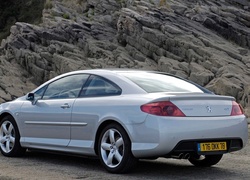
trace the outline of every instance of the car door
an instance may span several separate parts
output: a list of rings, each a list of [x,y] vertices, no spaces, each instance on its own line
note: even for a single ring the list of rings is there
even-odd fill
[[[24,139],[20,140],[28,146],[41,148],[49,145],[50,148],[63,146],[67,146],[70,140],[70,134],[71,114],[73,105],[75,100],[78,96],[81,89],[83,85],[86,81],[89,75],[83,74],[75,74],[77,75],[72,75],[61,78],[43,87],[36,92],[35,93],[35,97],[40,99],[35,103],[27,100],[23,104],[20,110],[19,117],[23,129],[21,137]]]
[[[73,151],[79,151],[86,154],[94,154],[93,145],[95,134],[98,124],[100,117],[107,113],[107,109],[109,108],[108,103],[113,96],[119,96],[122,92],[120,88],[115,84],[107,79],[95,75],[91,75],[83,88],[80,93],[79,98],[77,98],[74,104],[72,111],[71,140],[68,147],[75,150]]]

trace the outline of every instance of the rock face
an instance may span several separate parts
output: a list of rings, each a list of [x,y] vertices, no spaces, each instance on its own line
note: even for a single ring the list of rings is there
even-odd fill
[[[1,42],[0,57],[0,101],[7,101],[16,96],[22,95],[47,80],[59,74],[78,69],[101,68],[127,68],[157,70],[175,74],[191,80],[219,94],[234,96],[243,106],[246,114],[250,116],[250,3],[246,0],[232,0],[226,1],[208,0],[194,0],[190,1],[180,0],[170,1],[160,0],[54,0],[47,0],[43,14],[43,23],[38,26],[19,22],[12,26],[10,36]]]

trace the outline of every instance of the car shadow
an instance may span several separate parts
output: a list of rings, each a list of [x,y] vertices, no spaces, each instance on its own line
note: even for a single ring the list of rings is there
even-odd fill
[[[55,153],[51,153],[36,151],[28,151],[23,158],[27,160],[35,161],[39,161],[39,164],[44,163],[57,166],[60,165],[60,170],[63,167],[73,169],[71,172],[78,175],[73,179],[84,179],[86,172],[90,173],[99,174],[92,179],[99,179],[103,177],[105,179],[115,179],[120,178],[121,180],[126,179],[225,179],[237,179],[240,175],[240,171],[238,175],[235,171],[233,172],[221,166],[215,166],[207,168],[202,168],[196,167],[192,165],[186,160],[165,159],[161,158],[156,160],[140,160],[132,171],[126,174],[111,174],[107,172],[101,164],[98,158],[92,157],[72,156]]]

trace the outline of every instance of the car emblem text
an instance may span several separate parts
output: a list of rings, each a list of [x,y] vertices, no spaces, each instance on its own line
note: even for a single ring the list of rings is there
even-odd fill
[[[210,106],[206,106],[207,112],[210,113],[212,112],[212,110]]]

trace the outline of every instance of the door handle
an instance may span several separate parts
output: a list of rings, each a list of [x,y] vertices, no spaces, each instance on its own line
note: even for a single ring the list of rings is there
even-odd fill
[[[66,104],[61,105],[61,108],[66,109],[66,108],[70,108],[70,105],[68,103],[64,103]]]

